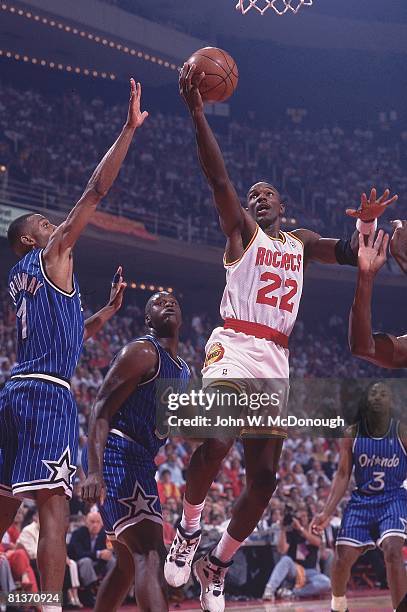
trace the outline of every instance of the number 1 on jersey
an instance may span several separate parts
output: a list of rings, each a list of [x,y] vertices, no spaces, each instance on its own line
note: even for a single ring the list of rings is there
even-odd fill
[[[17,312],[16,316],[21,319],[21,326],[22,340],[26,339],[28,334],[27,329],[27,306],[26,299],[25,296],[22,300],[20,307]]]

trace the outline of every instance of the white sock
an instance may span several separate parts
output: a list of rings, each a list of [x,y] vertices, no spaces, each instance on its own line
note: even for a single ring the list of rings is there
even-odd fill
[[[331,604],[331,608],[336,612],[345,612],[348,608],[346,596],[338,597],[334,597],[336,596],[332,595]]]
[[[195,505],[189,503],[184,496],[183,503],[183,512],[181,521],[180,525],[188,534],[192,534],[200,529],[200,523],[201,515],[205,504],[205,500],[201,504]]]
[[[42,612],[62,612],[62,607],[58,605],[43,605],[42,608]]]
[[[231,537],[227,531],[225,531],[222,536],[216,547],[211,554],[221,561],[225,563],[231,560],[236,551],[241,547],[242,543],[241,541],[238,541]]]

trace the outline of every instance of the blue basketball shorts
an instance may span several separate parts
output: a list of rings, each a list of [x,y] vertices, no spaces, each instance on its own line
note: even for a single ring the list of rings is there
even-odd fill
[[[34,497],[37,490],[62,488],[69,499],[72,495],[73,479],[75,475],[78,445],[78,425],[77,408],[73,397],[69,389],[55,383],[37,379],[24,378],[9,381],[0,392],[0,495],[23,497]]]
[[[376,546],[380,547],[385,539],[392,536],[407,538],[407,491],[403,488],[398,491],[378,496],[364,496],[357,494],[353,495],[345,510],[341,526],[336,543],[338,545],[347,545],[355,547],[365,547],[372,548]]]
[[[156,469],[153,458],[142,455],[137,444],[129,438],[110,432],[108,438],[104,454],[103,467],[103,475],[106,486],[106,498],[103,505],[98,505],[106,533],[112,538],[116,538],[127,528],[144,520],[148,520],[162,524],[162,514],[155,477]],[[82,454],[82,467],[87,475],[88,467],[87,447],[85,447]]]

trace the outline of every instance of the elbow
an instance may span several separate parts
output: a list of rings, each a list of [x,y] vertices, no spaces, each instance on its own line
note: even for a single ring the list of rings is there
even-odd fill
[[[359,358],[366,358],[364,359],[370,358],[374,356],[375,349],[374,344],[369,343],[368,345],[364,342],[362,342],[358,339],[352,334],[351,330],[349,330],[348,341],[349,348],[352,355]]]
[[[102,185],[100,180],[93,183],[88,185],[86,192],[87,197],[91,200],[92,204],[97,205],[103,198],[107,196],[109,189],[108,189]]]
[[[360,344],[355,341],[349,340],[349,346],[352,356],[363,359],[372,359],[374,356],[374,351],[371,347],[367,347]]]

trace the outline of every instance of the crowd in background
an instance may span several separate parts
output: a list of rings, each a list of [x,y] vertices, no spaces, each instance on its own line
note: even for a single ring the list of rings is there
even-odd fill
[[[278,487],[266,513],[253,535],[247,542],[246,550],[257,551],[254,560],[243,551],[229,576],[229,592],[238,596],[261,596],[274,564],[279,559],[278,546],[282,522],[287,513],[292,513],[304,522],[323,509],[337,465],[339,448],[337,439],[294,434],[286,441],[280,463]],[[86,442],[87,423],[92,404],[112,357],[130,339],[144,332],[144,304],[147,298],[145,294],[133,292],[126,300],[126,305],[105,327],[96,338],[86,342],[79,365],[72,380],[72,388],[79,407],[80,429],[80,451]],[[291,343],[291,375],[294,379],[311,381],[328,377],[357,379],[377,375],[379,371],[362,361],[352,358],[347,347],[345,321],[337,316],[332,316],[326,325],[315,329],[306,329],[303,321],[298,321]],[[73,606],[77,603],[78,589],[82,602],[91,605],[94,600],[95,588],[112,561],[112,552],[101,530],[100,517],[81,501],[79,494],[80,467],[71,505],[71,519],[68,537],[70,544],[68,550],[66,596]],[[202,551],[213,546],[227,526],[234,502],[244,486],[244,461],[241,443],[237,442],[223,464],[222,470],[210,490],[203,516]],[[187,465],[193,449],[192,442],[174,436],[162,448],[156,459],[159,494],[163,510],[165,543],[169,545],[174,535],[177,522],[180,517]],[[204,313],[190,313],[184,309],[184,322],[179,353],[190,365],[193,377],[198,379],[204,358],[204,349],[207,338],[216,321]],[[15,347],[14,315],[6,289],[1,289],[0,297],[0,384],[6,381],[16,358]],[[324,535],[323,545],[318,554],[318,571],[323,569],[325,577],[329,575],[334,537],[342,514],[343,504],[338,508],[331,526]],[[14,563],[14,579],[35,586],[34,577],[28,577],[20,558],[20,565]],[[384,584],[382,561],[379,554],[374,558],[376,582]],[[264,575],[251,579],[252,591],[245,591],[248,575],[260,563]],[[87,532],[99,529],[93,541],[102,552],[93,559],[87,542],[93,540]],[[194,587],[190,585],[182,596],[195,596]],[[6,553],[11,557],[11,551],[9,539],[4,545]],[[259,562],[260,549],[270,552]],[[282,590],[281,596],[292,596],[292,591]],[[321,578],[318,573],[317,590],[321,588]],[[91,313],[85,308],[85,316]]]
[[[243,201],[249,185],[262,178],[277,184],[287,203],[287,217],[295,219],[295,226],[305,226],[326,235],[347,236],[351,229],[343,211],[358,204],[360,193],[375,184],[379,190],[389,186],[401,195],[407,190],[407,134],[383,134],[366,129],[344,130],[339,127],[315,129],[289,124],[270,129],[232,122],[219,126],[219,137],[229,172]],[[108,105],[99,98],[87,102],[74,92],[64,94],[62,99],[2,85],[0,92],[0,167],[0,191],[17,183],[49,192],[47,207],[58,208],[65,199],[72,203],[81,192],[103,152],[109,147],[120,130],[126,115],[125,105]],[[210,194],[197,162],[193,128],[187,116],[151,115],[140,132],[116,183],[102,207],[108,212],[144,221],[148,230],[186,240],[223,244]],[[86,441],[87,425],[91,407],[113,355],[128,341],[144,332],[144,304],[147,294],[133,293],[120,313],[107,324],[101,334],[86,343],[71,385],[79,408],[80,432],[79,472],[72,500],[65,591],[66,601],[74,606],[80,601],[91,606],[99,581],[113,561],[113,553],[101,529],[100,516],[83,503],[79,496],[80,454]],[[323,509],[338,462],[338,441],[333,438],[292,434],[285,444],[281,459],[277,491],[259,525],[246,544],[251,554],[239,553],[228,577],[228,594],[261,596],[274,564],[279,559],[278,542],[288,514],[305,523]],[[384,375],[382,371],[350,355],[346,339],[347,321],[335,314],[311,330],[299,319],[290,340],[290,374],[294,382],[330,378],[355,380]],[[10,591],[16,583],[28,590],[37,591],[36,550],[38,543],[38,519],[34,508],[27,503],[0,546],[0,588]],[[244,486],[244,461],[241,443],[237,442],[224,462],[222,469],[210,491],[203,515],[202,551],[210,549],[227,527],[234,502]],[[192,442],[173,436],[156,458],[159,495],[163,510],[165,543],[171,543],[180,514],[187,467],[193,449]],[[219,321],[207,312],[190,312],[186,309],[179,353],[189,364],[194,380],[199,380],[207,337]],[[15,317],[6,289],[0,289],[0,387],[7,379],[16,360],[15,337]],[[317,555],[318,570],[329,576],[334,538],[344,508],[340,506]],[[375,582],[384,586],[383,564],[379,552],[370,558]],[[406,217],[407,209],[401,200],[397,206],[397,216]],[[301,389],[304,410],[312,409]],[[195,595],[193,586],[189,585],[185,595]],[[265,570],[259,578],[259,566]],[[319,575],[319,589],[324,581]]]
[[[343,130],[339,127],[315,129],[289,123],[272,129],[265,127],[261,129],[247,121],[244,125],[226,121],[220,126],[219,138],[230,175],[243,201],[250,185],[261,179],[273,182],[284,196],[287,206],[286,217],[295,220],[295,227],[304,226],[328,236],[348,236],[351,230],[351,223],[344,212],[347,207],[357,206],[362,192],[375,185],[379,191],[387,187],[400,194],[407,191],[407,133],[386,134],[368,129]],[[54,194],[47,198],[47,207],[58,207],[65,198],[70,203],[80,194],[102,154],[111,144],[119,132],[126,116],[125,105],[109,105],[97,98],[91,101],[84,100],[75,92],[64,93],[59,99],[30,90],[18,90],[3,84],[0,94],[0,164],[7,169],[0,177],[0,190],[6,179],[50,191]],[[147,229],[185,240],[223,244],[210,193],[197,161],[193,125],[187,116],[168,116],[154,112],[139,132],[118,180],[102,205],[103,210],[146,222]],[[407,216],[405,205],[401,199],[397,205],[397,217]]]

